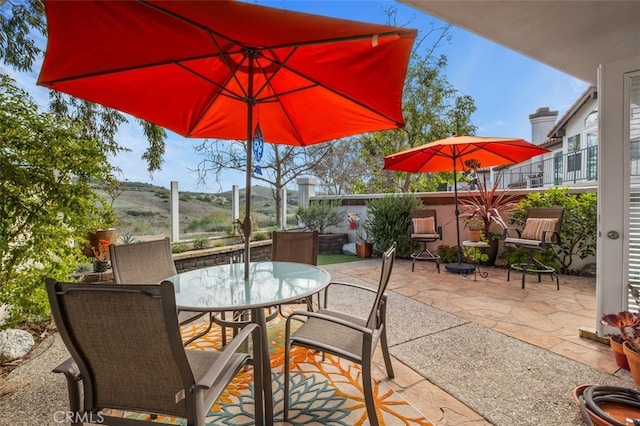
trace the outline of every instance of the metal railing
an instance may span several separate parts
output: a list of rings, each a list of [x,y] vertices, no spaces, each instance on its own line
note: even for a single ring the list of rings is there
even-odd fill
[[[507,169],[501,171],[500,189],[521,188],[533,188],[595,183],[597,178],[598,147],[594,146],[566,154],[558,154],[551,158],[521,166]],[[630,149],[630,175],[633,181],[640,181],[640,140],[631,140]]]
[[[536,188],[588,183],[594,183],[597,179],[597,169],[598,147],[589,147],[578,151],[566,154],[558,154],[551,158],[521,166],[507,169],[501,171],[500,189],[528,188]],[[640,167],[636,167],[637,173]]]

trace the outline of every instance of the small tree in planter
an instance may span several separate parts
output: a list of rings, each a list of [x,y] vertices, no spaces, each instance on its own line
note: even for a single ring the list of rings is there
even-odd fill
[[[338,200],[321,199],[320,201],[311,203],[308,207],[299,206],[295,213],[299,219],[306,227],[312,231],[316,231],[320,234],[319,251],[322,254],[337,254],[342,252],[342,245],[347,242],[347,233],[337,234],[332,234],[328,232],[328,228],[332,226],[339,226],[343,223],[345,212],[337,207],[342,203]]]

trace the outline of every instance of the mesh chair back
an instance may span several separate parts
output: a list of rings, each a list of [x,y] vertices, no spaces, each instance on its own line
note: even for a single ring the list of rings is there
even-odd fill
[[[382,266],[380,280],[375,300],[372,309],[369,314],[366,326],[371,329],[376,329],[380,326],[379,321],[380,320],[379,313],[384,296],[390,277],[393,267],[396,251],[396,242],[394,242],[389,249],[382,254]]]
[[[307,232],[300,232],[274,231],[272,237],[272,261],[284,261],[302,263],[313,265],[317,265],[317,261],[319,246],[319,234],[317,231]]]
[[[142,285],[114,285],[61,283],[47,279],[47,289],[54,319],[63,340],[77,364],[81,374],[84,393],[84,409],[89,410],[106,407],[165,413],[183,417],[187,415],[185,399],[177,398],[193,385],[194,379],[183,348],[176,314],[174,290],[172,283],[164,283],[160,286]]]
[[[110,245],[109,248],[114,279],[114,283],[158,284],[164,279],[177,273],[171,251],[171,247],[169,238],[165,238],[160,240],[148,241],[130,244]]]

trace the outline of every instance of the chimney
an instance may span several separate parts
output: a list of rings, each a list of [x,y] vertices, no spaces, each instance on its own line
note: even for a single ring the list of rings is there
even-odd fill
[[[558,115],[558,111],[550,111],[549,107],[540,107],[534,114],[530,114],[529,118],[531,125],[532,132],[531,137],[531,142],[537,145],[544,143],[547,139],[547,135],[555,123]]]

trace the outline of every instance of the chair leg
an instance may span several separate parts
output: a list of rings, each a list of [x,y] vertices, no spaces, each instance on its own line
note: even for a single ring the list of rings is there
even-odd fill
[[[386,327],[384,327],[382,333],[380,337],[380,343],[386,369],[389,378],[393,378],[395,377],[388,348],[387,342]]]
[[[370,426],[378,426],[379,424],[377,417],[374,398],[373,393],[373,389],[371,371],[371,361],[369,358],[369,362],[363,362],[362,367],[362,379],[363,391],[365,399],[365,403],[369,420]]]
[[[284,355],[285,355],[284,364],[284,378],[283,401],[284,406],[283,409],[283,420],[287,421],[288,417],[288,413],[290,401],[289,391],[290,385],[290,352],[291,348],[290,335],[290,321],[288,320],[286,321],[285,332]]]

